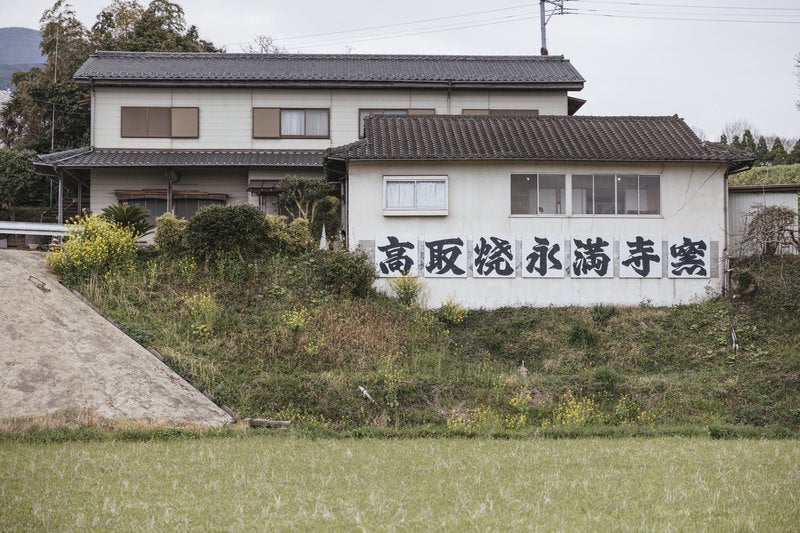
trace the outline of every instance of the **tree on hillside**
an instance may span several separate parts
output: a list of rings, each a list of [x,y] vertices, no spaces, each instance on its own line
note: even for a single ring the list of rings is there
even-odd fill
[[[723,133],[732,145],[734,138],[741,139],[746,129],[749,130],[755,135],[757,135],[757,131],[751,123],[744,119],[738,119],[736,120],[727,122],[723,128]]]
[[[47,56],[46,65],[15,74],[12,80],[17,89],[0,113],[3,125],[0,131],[0,138],[6,146],[43,152],[75,147],[88,142],[89,110],[78,104],[89,96],[88,90],[80,88],[72,81],[72,75],[88,56],[91,48],[84,28],[77,18],[70,4],[58,0],[51,8],[45,11],[40,21],[42,53]]]
[[[770,152],[765,139],[763,136],[759,136],[758,142],[756,146],[755,153],[759,165],[763,166],[769,164],[771,161],[769,157]]]
[[[741,143],[741,148],[751,152],[752,153],[756,153],[756,143],[754,139],[753,134],[749,128],[744,131],[742,136]]]
[[[770,158],[773,165],[779,165],[786,164],[787,159],[788,155],[786,151],[780,138],[776,138],[774,142],[770,151]]]
[[[189,52],[221,52],[211,42],[200,39],[197,27],[192,25],[187,28],[183,9],[176,3],[165,0],[152,0],[149,5],[134,24],[132,34],[129,39],[121,40],[115,43],[115,49],[130,51]]]
[[[31,151],[22,151],[5,148],[0,150],[0,207],[8,211],[10,220],[15,220],[16,210],[20,206],[42,197],[46,194],[48,179],[35,175],[29,161],[35,154]]]
[[[792,164],[800,164],[800,139],[794,143],[792,150],[788,153],[787,163]]]
[[[127,42],[132,39],[136,24],[144,12],[144,8],[135,0],[113,0],[111,4],[103,9],[97,16],[97,21],[92,27],[90,34],[91,41],[100,50],[113,50],[118,48],[120,43]]]
[[[4,125],[0,132],[0,139],[6,146],[23,149],[32,149],[38,153],[75,148],[89,144],[90,113],[87,104],[89,89],[78,87],[71,78],[94,49],[136,51],[212,52],[219,51],[211,42],[200,39],[196,26],[186,26],[183,9],[176,3],[165,0],[152,0],[146,9],[133,0],[115,0],[98,15],[98,20],[89,33],[76,17],[72,6],[64,0],[57,0],[53,7],[44,12],[41,21],[42,51],[48,58],[43,67],[15,74],[13,79],[16,89],[11,99],[0,111],[0,120]]]

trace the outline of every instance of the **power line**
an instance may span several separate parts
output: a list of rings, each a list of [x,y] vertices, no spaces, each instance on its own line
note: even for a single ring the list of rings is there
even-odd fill
[[[622,5],[627,5],[639,7],[670,7],[714,9],[724,9],[728,10],[733,9],[739,10],[762,11],[800,11],[800,8],[791,8],[764,6],[754,7],[726,6],[699,5],[695,4],[654,4],[638,2],[623,2],[615,1],[593,0],[576,0],[584,3]]]
[[[348,44],[352,43],[405,37],[465,29],[515,22],[532,19],[538,19],[538,15],[507,17],[503,19],[496,19],[491,21],[477,22],[466,22],[453,25],[439,26],[432,28],[417,30],[410,30],[403,32],[396,32],[380,34],[352,39],[345,39],[321,41],[308,43],[299,43],[290,47],[294,49],[309,48],[340,44]]]
[[[500,24],[533,18],[539,15],[530,15],[524,16],[511,15],[501,18],[483,22],[468,21],[417,29],[411,28],[407,30],[391,33],[380,33],[375,36],[366,36],[354,39],[313,41],[309,43],[300,43],[292,45],[292,49],[305,48],[311,48],[334,44],[342,44],[411,36],[442,31],[448,31]],[[275,42],[306,39],[317,37],[333,36],[346,34],[352,37],[353,34],[373,30],[415,25],[446,20],[450,20],[524,8],[530,9],[533,4],[527,3],[507,7],[477,11],[455,15],[415,20],[404,22],[329,32],[274,38]],[[239,43],[229,43],[223,46],[232,46],[250,44],[254,41]]]
[[[525,7],[530,9],[531,3],[502,8],[473,12],[456,15],[452,15],[426,19],[422,19],[406,22],[367,27],[354,29],[331,32],[312,34],[302,36],[284,37],[276,37],[275,40],[290,40],[321,36],[341,34],[394,27],[411,25],[420,23],[429,22],[459,18],[463,18],[469,16],[513,10]]]
[[[568,9],[568,14],[584,14],[590,12],[595,12],[603,15],[620,14],[626,15],[627,14],[637,15],[641,13],[645,13],[644,11],[626,10],[610,10],[586,8],[578,8],[576,9]],[[647,11],[646,15],[669,15],[699,17],[719,17],[720,13],[690,13],[670,11]],[[752,13],[728,13],[723,16],[730,17],[753,17]],[[760,16],[767,17],[786,17],[786,14],[773,14],[765,13]]]
[[[729,23],[752,24],[800,24],[800,20],[746,20],[724,19],[700,18],[678,17],[658,17],[630,15],[618,15],[607,13],[591,13],[571,10],[568,14],[582,16],[590,16],[612,18],[647,20],[681,21],[696,22],[712,22]]]

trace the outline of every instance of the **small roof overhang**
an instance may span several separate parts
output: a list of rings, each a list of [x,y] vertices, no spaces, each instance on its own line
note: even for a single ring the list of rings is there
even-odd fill
[[[132,167],[147,168],[196,168],[200,167],[219,168],[294,168],[302,167],[322,169],[323,151],[259,150],[204,150],[134,149],[105,149],[86,147],[67,151],[40,155],[32,160],[37,171],[44,174],[55,175],[59,169],[128,168]]]

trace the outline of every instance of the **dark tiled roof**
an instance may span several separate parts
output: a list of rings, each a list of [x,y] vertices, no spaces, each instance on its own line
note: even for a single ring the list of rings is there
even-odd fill
[[[328,150],[327,157],[354,160],[494,160],[632,162],[653,161],[721,162],[747,166],[753,162],[753,155],[744,151],[700,141],[683,120],[676,116],[656,117],[539,116],[402,116],[373,115],[365,123],[365,140]]]
[[[81,168],[117,167],[322,167],[322,151],[234,150],[171,150],[145,149],[141,150],[80,148],[63,152],[41,155],[34,160],[34,164],[39,167]]]
[[[411,55],[349,55],[259,54],[196,53],[110,52],[101,51],[91,55],[74,76],[77,81],[97,84],[158,85],[295,86],[309,87],[332,86],[409,86],[498,87],[518,88],[533,87],[581,90],[584,80],[571,64],[561,56],[475,56]]]

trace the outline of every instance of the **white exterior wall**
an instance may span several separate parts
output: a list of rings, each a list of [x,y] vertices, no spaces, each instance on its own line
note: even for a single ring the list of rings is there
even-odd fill
[[[409,108],[435,109],[438,114],[460,114],[463,109],[538,109],[541,115],[567,115],[567,91],[453,91],[448,98],[447,90],[330,90],[202,89],[111,88],[99,87],[94,90],[93,106],[92,143],[97,148],[207,149],[307,149],[320,150],[349,143],[358,139],[358,109]],[[199,107],[199,139],[144,138],[121,138],[120,106]],[[252,107],[305,108],[330,108],[330,139],[252,139]]]
[[[663,277],[656,279],[620,279],[617,273],[613,279],[578,279],[569,277],[545,279],[522,278],[518,270],[515,278],[504,279],[466,278],[425,278],[427,305],[435,307],[451,295],[463,305],[473,308],[531,305],[592,305],[597,304],[636,305],[646,301],[656,305],[672,305],[699,300],[722,289],[719,260],[725,244],[724,185],[725,167],[721,165],[585,164],[503,162],[480,163],[428,162],[379,163],[352,161],[349,170],[348,196],[349,214],[348,242],[351,248],[361,246],[372,254],[371,245],[379,234],[417,235],[421,241],[426,235],[459,234],[471,240],[474,235],[490,233],[517,237],[533,234],[561,235],[566,241],[572,236],[610,235],[616,240],[635,234],[661,236],[663,241],[682,235],[709,237],[712,243],[711,277],[706,279],[669,279],[665,267],[666,252],[662,254]],[[536,216],[510,215],[510,173],[557,173],[566,175],[568,188],[573,173],[636,173],[661,175],[661,216],[598,216],[588,215]],[[383,175],[448,175],[448,216],[383,216]],[[378,287],[386,289],[386,281],[377,281]]]

